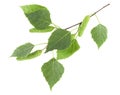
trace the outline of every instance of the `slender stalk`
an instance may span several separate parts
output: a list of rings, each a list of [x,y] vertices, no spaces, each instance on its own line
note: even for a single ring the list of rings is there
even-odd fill
[[[96,14],[95,16],[96,18],[99,24],[100,24],[100,20],[98,18]]]
[[[110,5],[111,4],[107,4],[95,12],[91,15],[89,16],[91,17],[98,13],[99,12],[103,9]],[[82,20],[81,22],[75,24],[66,28],[65,29],[65,30],[69,29],[78,25],[81,25],[82,24]]]
[[[39,43],[41,44],[37,44],[34,46],[44,45],[48,43]]]
[[[108,4],[104,6],[95,12],[89,17],[92,17],[93,16],[106,7],[110,5],[111,4]]]

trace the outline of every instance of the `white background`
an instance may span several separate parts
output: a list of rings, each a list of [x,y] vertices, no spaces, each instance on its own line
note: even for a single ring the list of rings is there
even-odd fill
[[[8,0],[4,0],[0,2],[0,95],[120,95],[120,37],[120,19],[119,8],[120,10],[119,0],[61,0]],[[41,56],[35,59],[27,61],[16,61],[15,58],[11,58],[10,56],[16,47],[27,42],[31,42],[37,44],[47,40],[48,34],[33,34],[29,33],[29,29],[32,27],[24,15],[20,7],[21,5],[32,4],[32,3],[46,6],[49,10],[51,14],[51,18],[53,22],[63,28],[65,28],[82,20],[84,16],[92,13],[108,3],[112,4],[97,14],[97,15],[101,23],[105,25],[108,29],[108,38],[101,48],[99,50],[94,42],[91,38],[90,31],[94,26],[98,24],[98,23],[95,17],[92,17],[86,30],[82,38],[79,38],[78,40],[81,47],[80,50],[71,57],[65,60],[59,61],[65,66],[65,72],[62,77],[60,81],[54,86],[52,91],[50,91],[49,87],[42,74],[40,68],[44,62],[47,62],[51,58],[52,54],[50,53]]]

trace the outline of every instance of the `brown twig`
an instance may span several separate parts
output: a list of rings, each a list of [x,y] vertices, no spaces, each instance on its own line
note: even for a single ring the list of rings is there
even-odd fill
[[[108,4],[104,6],[95,12],[91,15],[89,16],[91,17],[98,13],[99,12],[103,9],[110,5],[111,4]],[[80,23],[77,23],[73,25],[66,28],[65,29],[65,30],[69,29],[78,25],[81,25],[82,23],[83,22],[78,22]]]

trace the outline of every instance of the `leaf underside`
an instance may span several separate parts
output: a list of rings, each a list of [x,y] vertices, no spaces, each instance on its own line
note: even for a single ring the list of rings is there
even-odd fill
[[[29,56],[24,57],[20,58],[22,57],[17,57],[17,60],[21,61],[24,60],[29,60],[37,57],[41,55],[42,51],[43,50],[37,50],[33,52],[28,55]]]
[[[41,69],[45,78],[49,85],[49,86],[51,90],[53,86],[59,81],[62,76],[62,75],[64,72],[64,67],[61,65],[63,64],[61,64],[54,58],[52,58],[52,59],[45,63],[43,65]]]
[[[46,27],[48,28],[42,29],[38,29],[34,28],[30,29],[30,32],[33,33],[41,33],[50,32],[56,27],[50,26]]]
[[[88,15],[86,16],[85,16],[82,22],[83,23],[79,25],[78,30],[78,36],[82,36],[83,33],[86,28],[88,23],[90,19],[90,16]]]
[[[104,25],[100,24],[98,25],[91,30],[92,37],[96,44],[97,44],[98,48],[100,48],[102,44],[106,41],[107,37],[107,29]]]
[[[71,42],[71,33],[69,31],[61,29],[58,29],[53,32],[48,40],[48,44],[47,47],[46,52],[56,49],[59,50],[65,49],[65,48],[69,47],[69,46]]]
[[[63,50],[58,50],[57,53],[57,59],[64,59],[69,57],[74,54],[77,50],[79,50],[80,47],[76,39],[73,39],[69,47]]]

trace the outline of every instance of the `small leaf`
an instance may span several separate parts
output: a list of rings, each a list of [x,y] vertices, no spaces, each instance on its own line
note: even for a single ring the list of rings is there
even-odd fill
[[[59,81],[62,76],[62,75],[64,72],[64,67],[61,65],[63,64],[61,64],[54,58],[52,58],[52,59],[45,63],[43,65],[41,69],[45,78],[48,83],[50,87],[51,90],[53,86]]]
[[[50,32],[56,27],[50,26],[46,27],[48,28],[42,29],[38,29],[34,28],[30,29],[30,32],[33,33],[41,33]]]
[[[71,42],[71,33],[69,31],[61,29],[58,29],[54,31],[48,40],[48,43],[47,47],[46,52],[56,49],[61,50],[66,48],[69,47],[69,46]]]
[[[43,6],[35,4],[31,4],[33,5],[29,5],[21,6],[21,7],[23,10],[26,16],[32,25],[37,29],[46,29],[51,23],[50,14],[47,8]]]
[[[98,25],[91,30],[92,37],[93,39],[96,43],[99,49],[101,45],[106,41],[107,37],[107,28],[101,24]]]
[[[63,50],[58,50],[57,53],[57,59],[64,59],[69,57],[74,54],[77,50],[79,50],[80,47],[76,39],[73,39],[70,46],[67,48]]]
[[[34,47],[34,45],[30,43],[25,43],[27,44],[24,44],[16,48],[12,55],[12,57],[23,57],[23,58],[29,55],[32,50]]]
[[[90,19],[90,16],[88,15],[86,16],[85,17],[82,22],[83,23],[79,25],[78,30],[78,36],[82,36],[83,33]]]
[[[22,61],[23,60],[27,60],[35,58],[41,55],[42,51],[43,50],[37,50],[31,53],[27,56],[23,58],[24,57],[18,57],[17,60]]]

